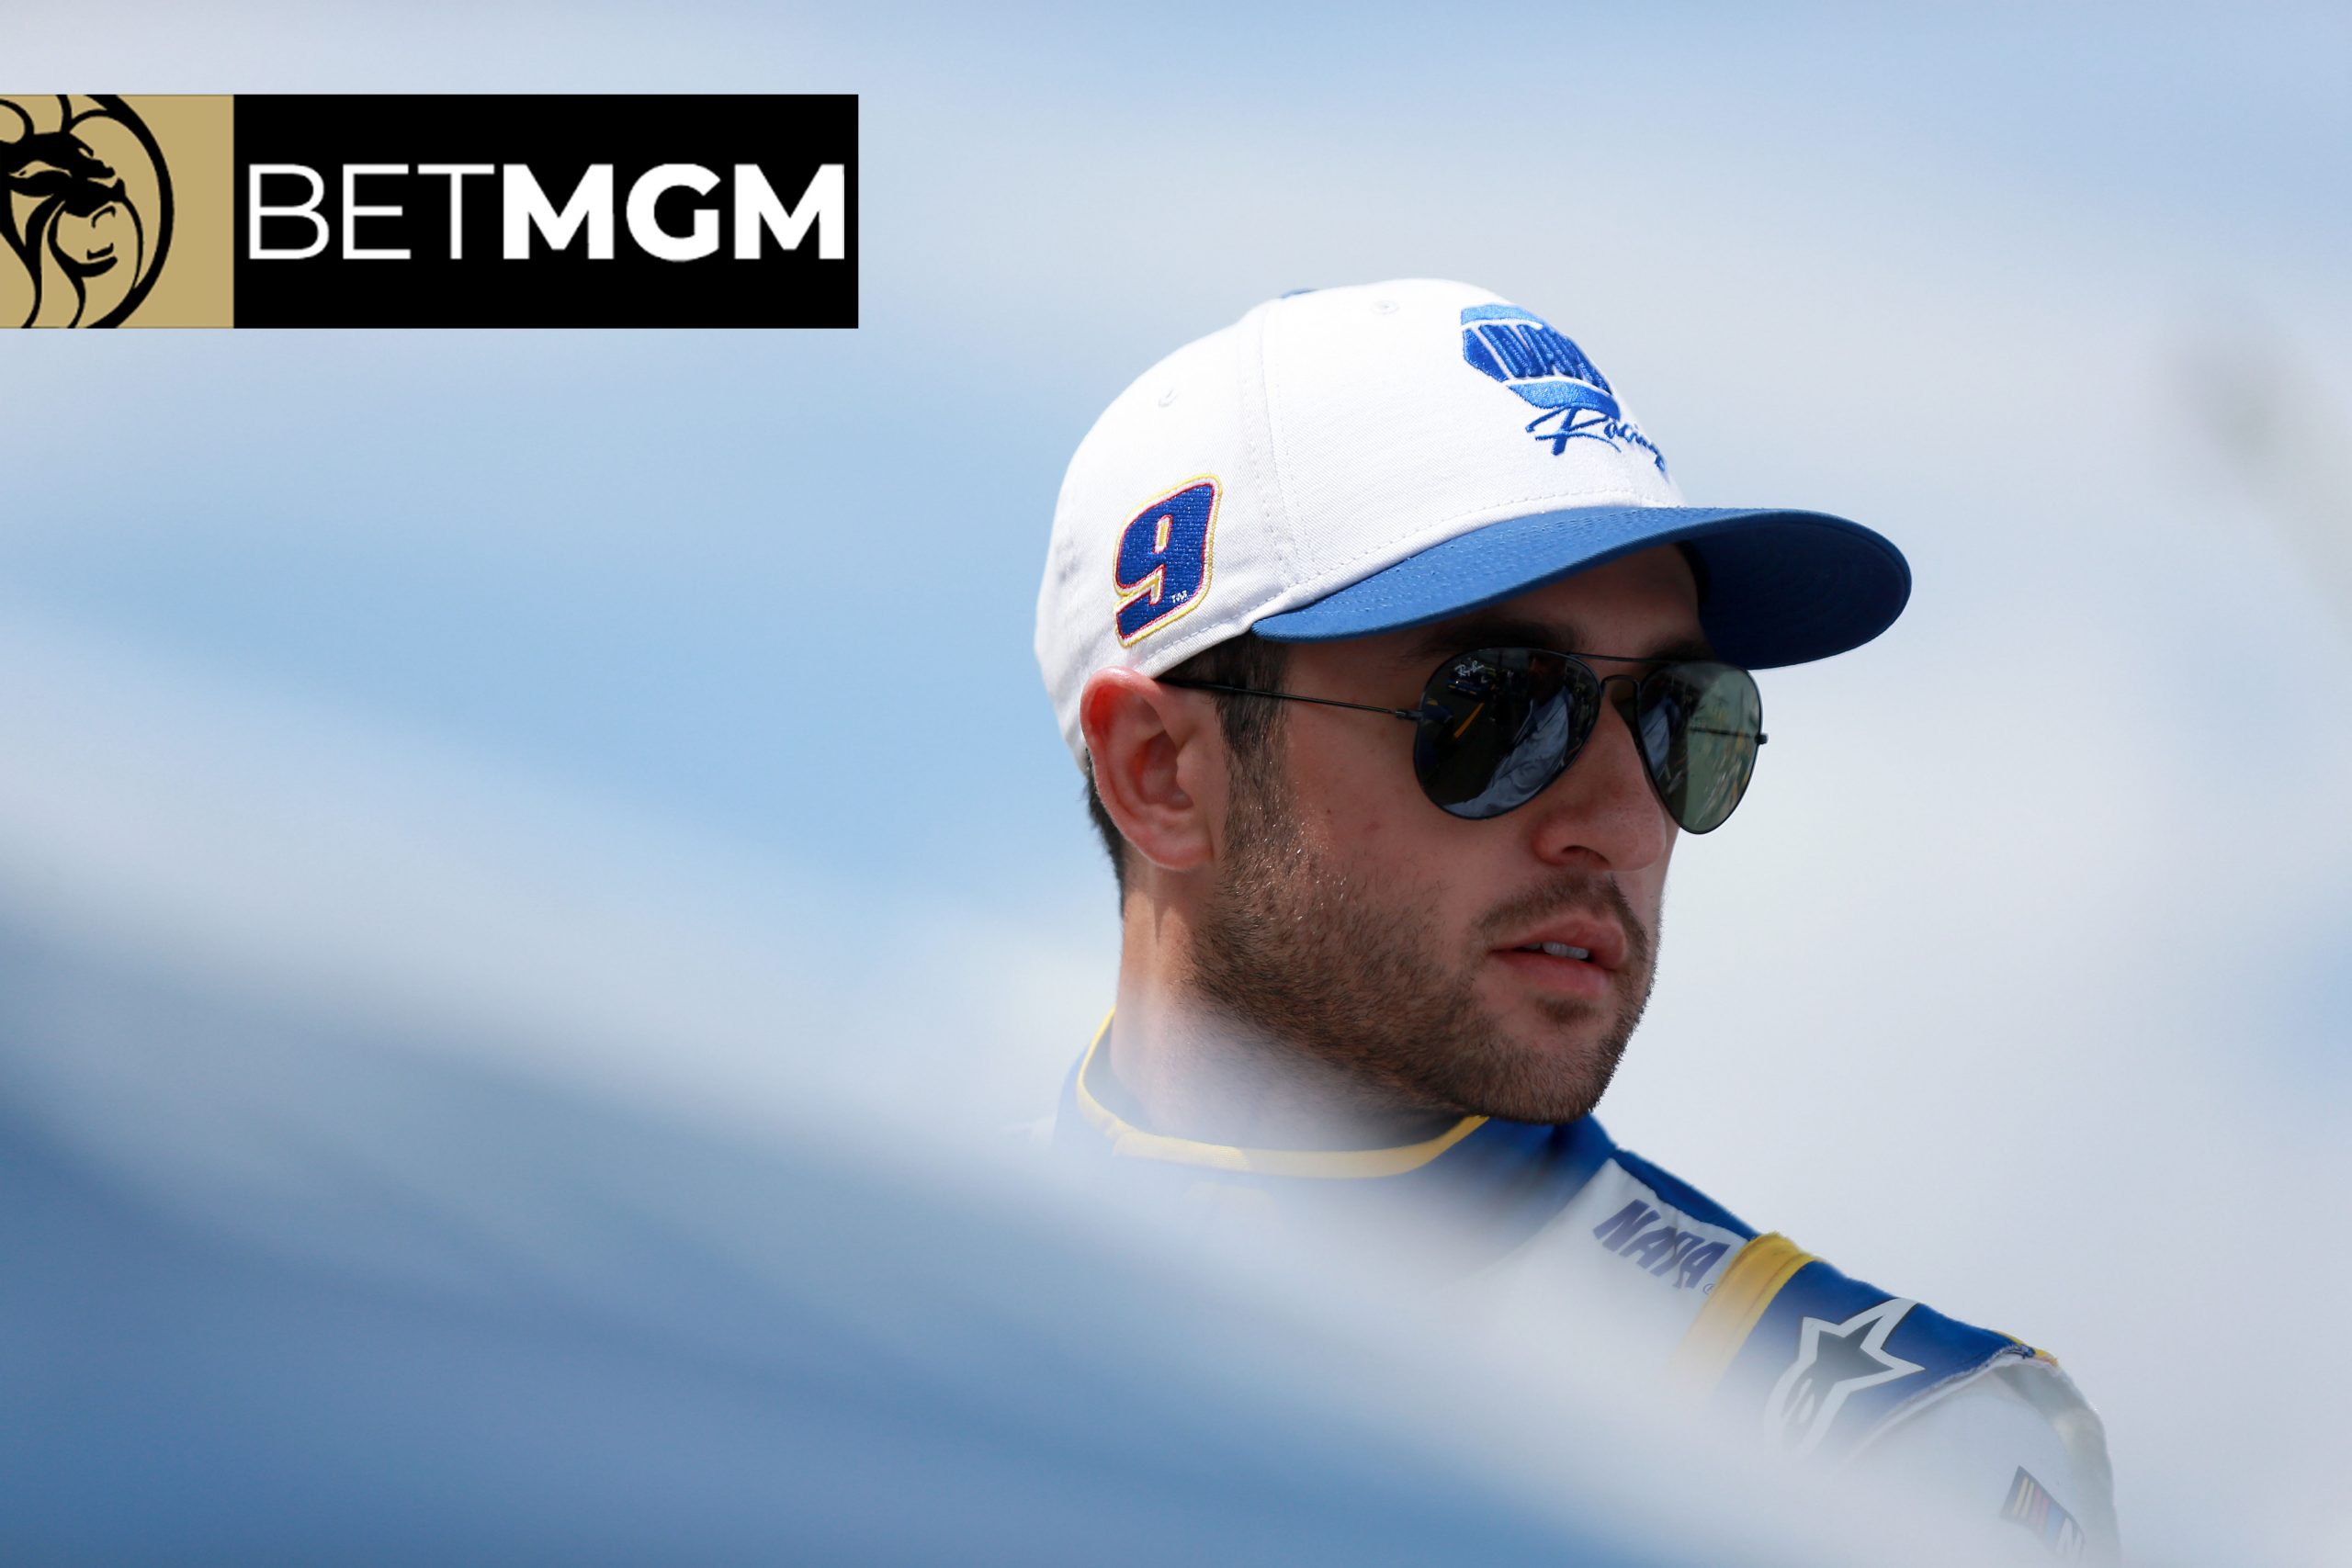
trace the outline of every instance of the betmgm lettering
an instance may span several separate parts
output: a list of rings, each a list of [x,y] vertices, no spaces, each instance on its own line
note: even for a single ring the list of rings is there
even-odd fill
[[[758,164],[735,164],[725,176],[698,164],[662,164],[637,177],[621,197],[613,164],[594,164],[559,205],[526,164],[355,164],[340,165],[338,222],[325,212],[330,181],[319,169],[303,164],[254,164],[248,166],[246,256],[253,261],[302,261],[334,251],[337,260],[404,262],[415,254],[396,226],[410,215],[412,205],[394,197],[393,182],[438,182],[429,198],[447,202],[448,259],[463,261],[469,181],[494,181],[499,210],[500,256],[508,262],[531,259],[536,233],[545,254],[580,245],[588,260],[613,260],[621,230],[637,250],[662,261],[690,262],[712,256],[721,250],[721,209],[727,214],[730,254],[737,260],[758,261],[770,240],[783,251],[797,251],[814,231],[817,258],[835,262],[846,255],[847,215],[845,164],[823,164],[793,201],[784,200]],[[728,191],[718,202],[694,205],[684,232],[664,225],[657,209],[665,196],[683,190],[707,198],[723,185]],[[287,243],[288,226],[306,226],[307,243]]]

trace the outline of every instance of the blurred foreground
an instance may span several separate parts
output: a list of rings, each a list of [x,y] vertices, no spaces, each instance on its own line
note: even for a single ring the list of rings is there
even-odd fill
[[[1546,1560],[1607,1563],[1983,1561],[2024,1551],[2026,1535],[1839,1493],[1679,1427],[1671,1390],[1610,1384],[1607,1324],[1460,1338],[1441,1312],[1363,1259],[1316,1257],[1288,1269],[1205,1249],[1102,1212],[1007,1150],[956,1149],[825,1090],[806,1106],[799,1132],[754,1144],[492,1071],[469,1042],[396,1040],[366,1018],[179,979],[7,919],[0,924],[0,1360],[13,1415],[0,1446],[0,1553],[14,1561],[1101,1562],[1434,1562]]]

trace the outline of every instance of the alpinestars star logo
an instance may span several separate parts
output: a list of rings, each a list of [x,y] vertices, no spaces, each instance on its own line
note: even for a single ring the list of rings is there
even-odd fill
[[[1920,1372],[1922,1366],[1885,1350],[1886,1338],[1917,1302],[1891,1297],[1837,1325],[1815,1316],[1802,1320],[1798,1354],[1778,1381],[1765,1404],[1767,1435],[1799,1454],[1810,1453],[1826,1438],[1844,1403],[1855,1393]]]

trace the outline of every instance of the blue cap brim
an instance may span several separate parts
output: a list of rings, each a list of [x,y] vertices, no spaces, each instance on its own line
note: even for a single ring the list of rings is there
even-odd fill
[[[1557,511],[1509,519],[1457,536],[1306,606],[1260,619],[1251,629],[1272,641],[1320,641],[1359,637],[1422,625],[1496,604],[1551,581],[1655,545],[1688,543],[1702,566],[1700,620],[1719,659],[1748,668],[1772,668],[1825,658],[1867,643],[1897,619],[1910,593],[1906,559],[1890,541],[1859,524],[1823,513],[1764,509],[1643,507]]]

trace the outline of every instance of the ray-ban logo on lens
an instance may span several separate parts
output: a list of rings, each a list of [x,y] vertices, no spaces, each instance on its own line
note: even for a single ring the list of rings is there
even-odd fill
[[[146,296],[167,254],[172,229],[172,188],[163,155],[141,117],[119,98],[30,95],[0,97],[0,322],[14,326],[114,326],[128,318]]]
[[[0,224],[0,317],[12,324],[313,326],[855,326],[857,322],[857,99],[838,96],[0,97],[0,175],[7,186]],[[174,269],[160,276],[167,242]]]

